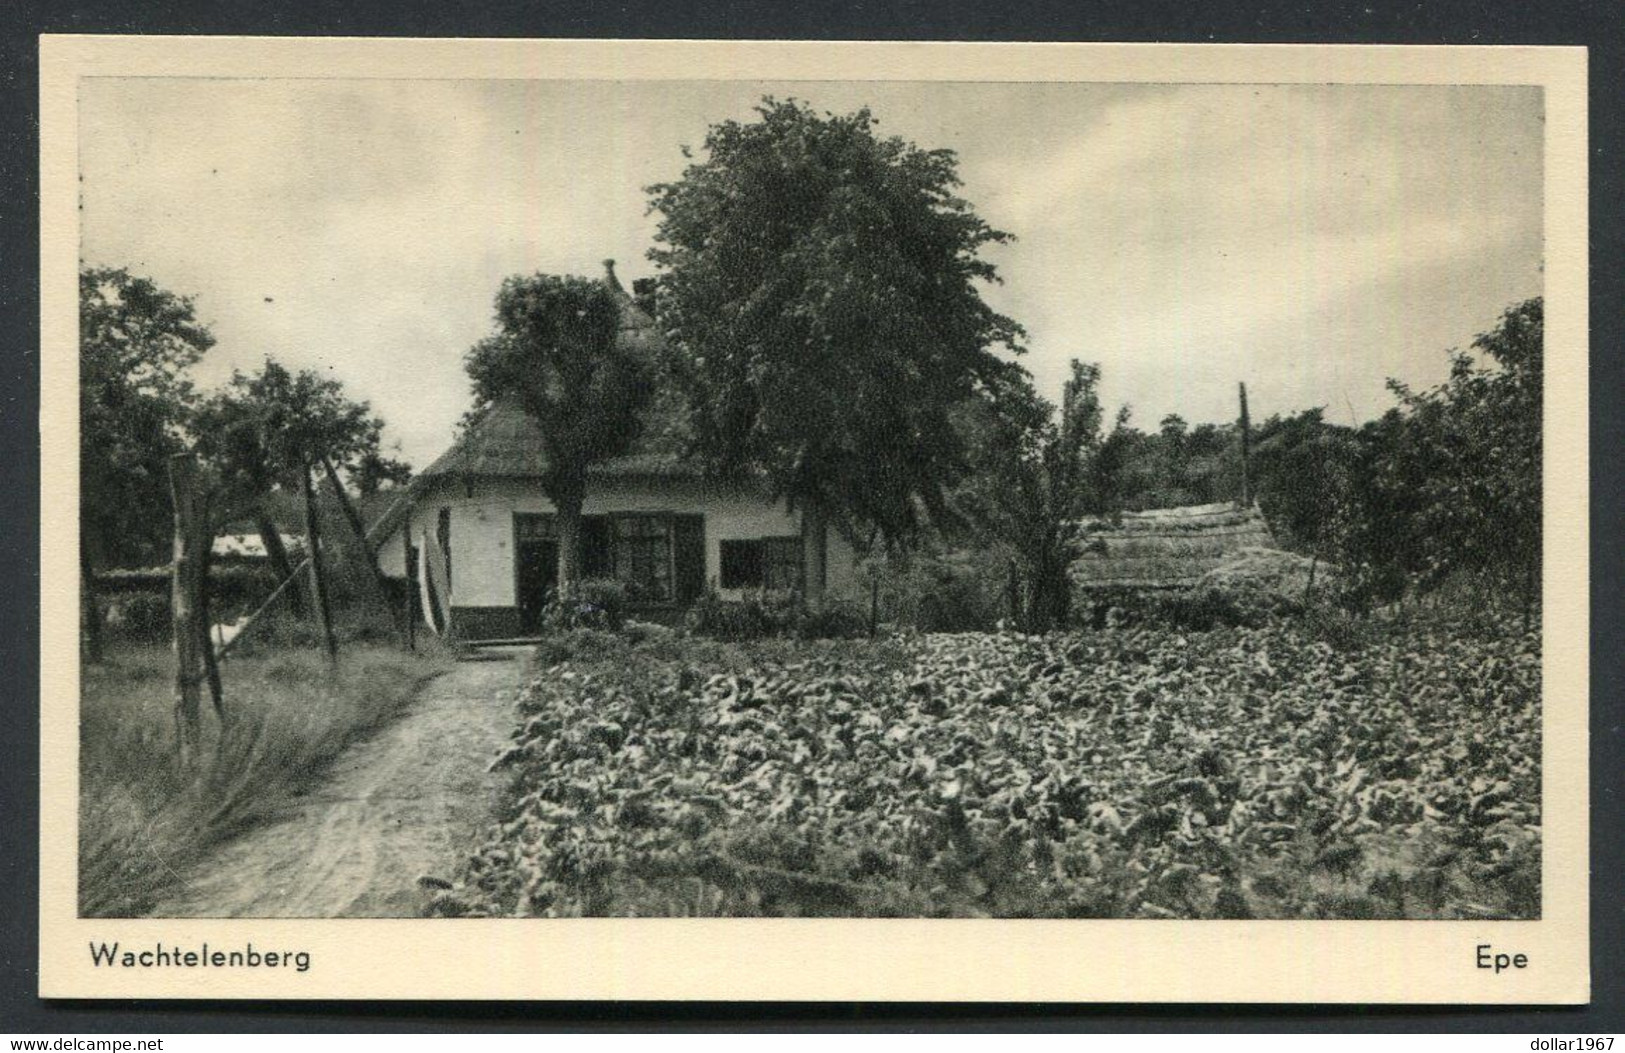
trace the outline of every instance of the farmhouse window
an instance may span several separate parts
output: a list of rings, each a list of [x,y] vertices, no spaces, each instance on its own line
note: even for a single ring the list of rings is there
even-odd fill
[[[802,543],[799,537],[772,537],[759,539],[725,540],[721,542],[721,587],[730,589],[761,588],[779,591],[797,590],[803,587]]]
[[[721,566],[721,587],[729,589],[760,587],[763,579],[762,567],[763,561],[762,544],[761,540],[722,540],[720,544]]]
[[[627,586],[630,599],[636,602],[669,602],[673,600],[672,526],[670,518],[665,516],[617,516],[614,521],[615,545],[615,576]]]

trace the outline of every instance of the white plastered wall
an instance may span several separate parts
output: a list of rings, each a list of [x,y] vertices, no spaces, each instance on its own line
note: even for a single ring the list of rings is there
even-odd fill
[[[476,480],[469,490],[457,479],[445,479],[417,498],[410,525],[414,545],[426,532],[433,536],[440,508],[451,509],[452,604],[461,607],[508,607],[516,604],[513,553],[513,517],[515,513],[550,513],[554,507],[532,480]],[[663,512],[704,515],[707,585],[719,584],[721,541],[799,535],[801,519],[782,502],[772,502],[756,491],[699,480],[594,480],[582,509],[587,516],[620,512]],[[838,532],[830,531],[827,544],[826,583],[831,593],[847,593],[855,587],[857,557]],[[405,565],[399,528],[379,548],[380,565],[387,576],[402,577]],[[725,598],[739,598],[740,592],[718,589]]]

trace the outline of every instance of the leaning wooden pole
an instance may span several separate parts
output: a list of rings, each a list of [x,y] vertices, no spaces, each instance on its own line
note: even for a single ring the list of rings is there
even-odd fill
[[[198,634],[205,678],[209,688],[212,706],[217,719],[224,719],[223,690],[214,642],[211,637],[212,624],[210,589],[210,572],[212,561],[213,533],[208,497],[204,494],[201,511],[197,523],[197,544],[198,562],[195,629]]]
[[[1250,423],[1246,387],[1243,381],[1239,385],[1240,415],[1241,470],[1241,493],[1240,504],[1243,509],[1250,508],[1252,503],[1250,472]]]
[[[330,459],[324,456],[320,459],[331,488],[337,496],[340,506],[351,529],[356,543],[360,546],[362,554],[373,581],[378,598],[395,624],[396,629],[404,635],[408,630],[402,626],[398,612],[391,601],[389,586],[379,564],[376,548],[369,540],[361,518],[350,499]]]
[[[324,640],[325,649],[330,663],[336,664],[338,656],[337,642],[332,623],[331,611],[321,556],[319,524],[312,475],[312,466],[308,464],[303,467],[301,482],[304,500],[307,542],[307,558],[310,565],[311,579]]]
[[[175,690],[175,713],[178,759],[182,765],[189,765],[195,758],[200,740],[200,667],[197,589],[201,558],[195,547],[201,532],[196,525],[199,513],[194,465],[190,454],[175,454],[169,461],[170,488],[174,513],[173,549],[171,579],[173,649],[176,663]]]

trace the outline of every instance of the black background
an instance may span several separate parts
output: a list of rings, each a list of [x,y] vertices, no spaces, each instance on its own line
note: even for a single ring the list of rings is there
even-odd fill
[[[1062,2],[826,2],[777,7],[735,0],[628,0],[594,3],[420,0],[209,2],[0,2],[0,410],[0,700],[0,1031],[37,1034],[522,1029],[603,1030],[991,1030],[1392,1032],[1396,1031],[1588,1033],[1625,1031],[1625,982],[1620,975],[1625,941],[1621,810],[1622,728],[1621,567],[1625,560],[1621,451],[1625,449],[1625,356],[1621,356],[1622,248],[1622,101],[1625,97],[1625,3],[1619,2],[1299,2]],[[392,36],[1457,44],[1558,44],[1590,47],[1592,701],[1591,714],[1593,1005],[1588,1008],[1468,1008],[802,1004],[665,1004],[42,1002],[37,998],[39,573],[37,36],[41,33],[129,33]]]

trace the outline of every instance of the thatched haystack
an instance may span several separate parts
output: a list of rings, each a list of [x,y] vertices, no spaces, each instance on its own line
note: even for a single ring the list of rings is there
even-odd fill
[[[1230,592],[1240,587],[1250,587],[1284,599],[1302,600],[1313,589],[1326,589],[1335,584],[1338,568],[1306,556],[1280,550],[1263,548],[1246,548],[1230,556],[1218,567],[1203,576],[1200,585]]]
[[[1275,549],[1267,523],[1257,507],[1241,508],[1231,502],[1126,513],[1115,523],[1101,519],[1083,522],[1088,548],[1072,565],[1069,574],[1076,589],[1174,589],[1194,587],[1243,549]]]

